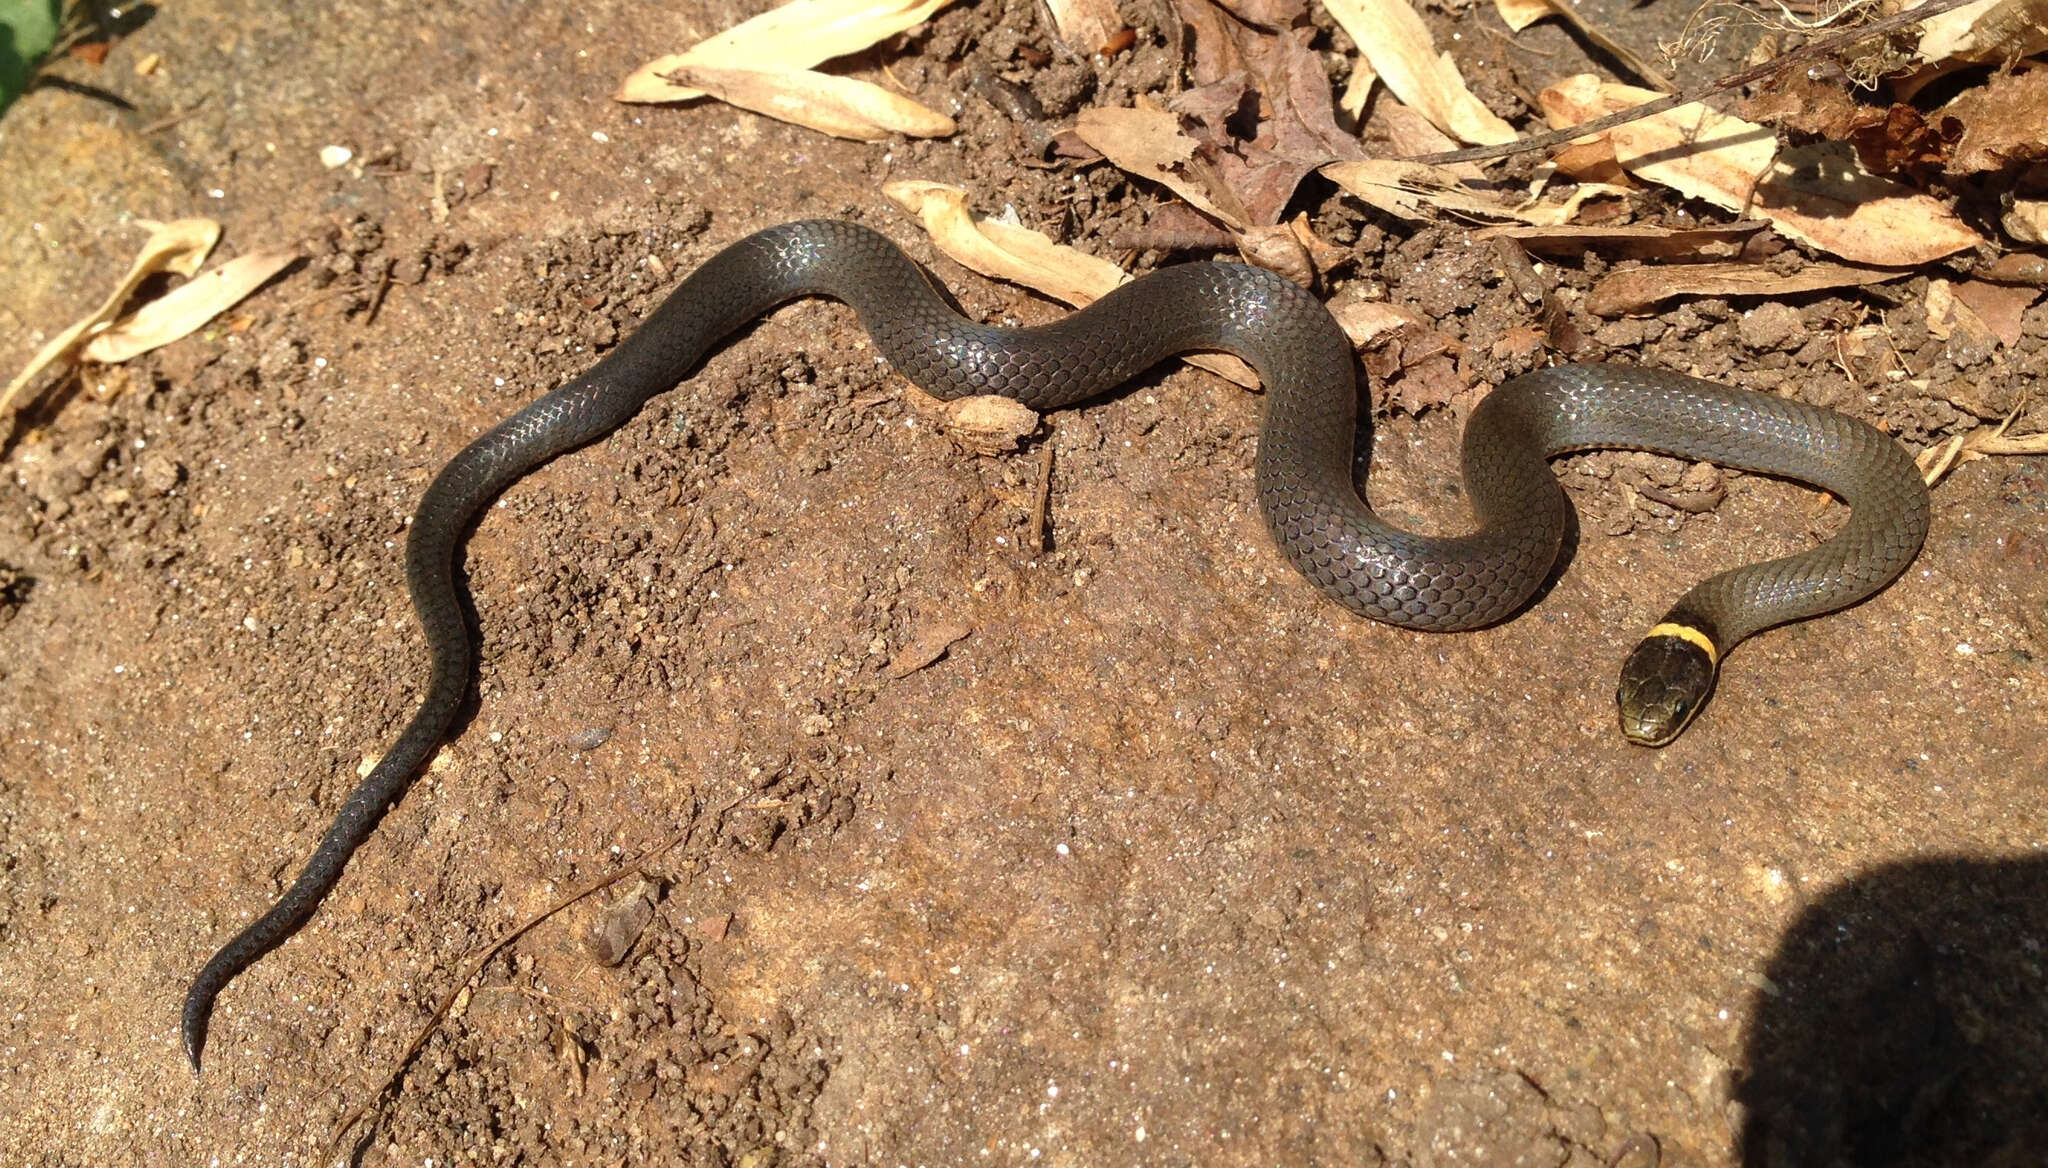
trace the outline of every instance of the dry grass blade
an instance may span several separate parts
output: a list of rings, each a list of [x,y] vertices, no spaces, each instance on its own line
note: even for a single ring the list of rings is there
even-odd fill
[[[1391,215],[1410,220],[1430,219],[1427,207],[1478,219],[1513,221],[1536,225],[1554,226],[1569,221],[1587,199],[1608,194],[1625,194],[1618,189],[1595,183],[1582,183],[1562,204],[1546,204],[1529,201],[1512,205],[1488,194],[1466,188],[1455,173],[1443,169],[1394,159],[1331,163],[1319,171],[1354,196]]]
[[[1965,463],[2000,455],[2048,455],[2048,433],[2028,435],[2015,438],[2006,436],[2006,431],[2019,415],[2020,410],[2016,409],[1998,423],[1984,426],[1955,437],[1946,443],[1923,451],[1916,460],[1929,487],[1937,484],[1952,470]]]

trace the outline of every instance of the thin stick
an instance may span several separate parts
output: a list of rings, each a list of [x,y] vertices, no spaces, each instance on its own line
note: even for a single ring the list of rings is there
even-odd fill
[[[1436,165],[1493,159],[1546,148],[1641,119],[1768,78],[1792,66],[1823,58],[1870,38],[1951,11],[1973,0],[1929,0],[1926,4],[1810,43],[1756,66],[1711,82],[1578,125],[1517,139],[1510,142],[1413,157],[1405,160]]]
[[[523,922],[477,954],[401,1055],[396,1059],[384,1080],[364,1103],[351,1110],[338,1120],[330,1135],[329,1156],[338,1154],[343,1137],[393,1090],[412,1061],[430,1037],[442,1024],[458,999],[493,957],[518,938],[566,908],[616,883],[638,870],[649,861],[681,844],[701,821],[694,816],[691,823],[666,841],[643,853],[611,874],[594,881]],[[714,814],[721,814],[737,805],[740,800],[736,798]]]
[[[1048,549],[1047,535],[1049,500],[1054,453],[1051,439],[1049,435],[1041,446],[1038,462],[1039,479],[1033,505],[1030,530],[1030,545],[1034,554],[1043,555]]]

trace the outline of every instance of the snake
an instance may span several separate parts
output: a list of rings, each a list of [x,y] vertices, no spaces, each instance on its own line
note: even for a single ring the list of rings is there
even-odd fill
[[[1430,633],[1469,630],[1505,621],[1526,605],[1553,571],[1573,516],[1549,458],[1594,447],[1646,449],[1809,483],[1849,504],[1848,519],[1832,537],[1796,554],[1723,572],[1688,590],[1636,645],[1623,665],[1616,697],[1625,738],[1650,747],[1672,742],[1707,702],[1727,651],[1759,630],[1849,606],[1889,585],[1920,551],[1929,523],[1929,496],[1913,460],[1894,438],[1836,411],[1662,370],[1604,363],[1545,367],[1503,383],[1471,409],[1462,437],[1462,479],[1476,522],[1462,535],[1411,533],[1378,517],[1358,491],[1353,460],[1361,435],[1354,351],[1332,314],[1311,292],[1265,269],[1228,262],[1193,262],[1163,267],[1050,324],[991,327],[960,316],[923,269],[880,232],[851,222],[819,220],[776,225],[725,247],[682,281],[637,328],[580,376],[528,404],[459,451],[426,487],[404,547],[407,585],[429,651],[418,711],[349,796],[302,871],[272,907],[221,947],[192,980],[180,1019],[184,1047],[196,1074],[215,1000],[232,979],[298,929],[337,883],[350,857],[449,733],[471,685],[476,656],[457,579],[460,549],[481,513],[505,487],[554,457],[608,435],[681,380],[723,339],[789,299],[818,294],[850,304],[877,349],[912,383],[943,399],[997,393],[1044,412],[1097,396],[1180,354],[1205,349],[1236,354],[1254,369],[1266,390],[1253,476],[1258,507],[1281,554],[1327,598],[1371,620]]]

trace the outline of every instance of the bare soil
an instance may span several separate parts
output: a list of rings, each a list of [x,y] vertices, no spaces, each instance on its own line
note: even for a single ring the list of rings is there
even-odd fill
[[[1631,748],[1613,727],[1613,669],[1650,619],[1716,567],[1802,548],[1836,519],[1804,488],[1737,475],[1717,509],[1692,516],[1646,498],[1679,464],[1610,454],[1561,462],[1583,523],[1571,568],[1523,618],[1469,636],[1421,636],[1352,619],[1295,576],[1265,536],[1250,491],[1258,396],[1182,368],[1051,420],[1050,550],[1028,546],[1041,458],[959,451],[834,303],[779,310],[615,436],[517,483],[476,532],[466,560],[484,647],[474,714],[362,851],[317,918],[222,996],[202,1077],[186,1069],[174,1022],[190,974],[289,881],[359,774],[411,712],[424,664],[400,569],[403,527],[429,475],[488,424],[590,363],[700,260],[750,230],[806,215],[859,218],[903,242],[981,319],[1038,322],[1060,310],[941,260],[878,190],[891,177],[937,178],[1103,255],[1166,198],[1103,167],[1020,166],[1031,133],[958,83],[976,65],[1023,80],[1058,116],[1160,87],[1174,62],[1149,5],[1129,5],[1138,45],[1112,62],[1021,66],[1015,47],[1049,43],[1033,4],[979,0],[863,63],[960,115],[956,138],[869,148],[716,107],[623,108],[607,95],[631,66],[751,15],[758,3],[167,4],[95,71],[74,63],[0,119],[0,368],[9,371],[114,283],[142,237],[133,218],[220,217],[230,252],[293,242],[309,259],[205,333],[47,397],[0,465],[0,1161],[49,1165],[323,1163],[335,1121],[364,1102],[478,949],[562,896],[681,832],[647,871],[543,924],[496,956],[348,1152],[364,1164],[954,1164],[1713,1165],[2031,1163],[2048,1136],[2042,723],[2048,695],[2048,464],[2011,458],[1967,466],[1939,489],[1930,543],[1899,584],[1854,610],[1760,637],[1734,654],[1711,710],[1668,750]],[[1693,300],[1648,321],[1579,320],[1581,357],[1659,364],[1847,409],[1923,446],[2016,399],[2048,371],[2048,309],[2032,308],[2017,349],[1958,353],[1919,323],[1924,280],[1776,306]],[[1356,258],[1337,291],[1377,285],[1463,341],[1479,384],[1529,368],[1490,345],[1535,312],[1462,228],[1405,229],[1313,186],[1300,202]],[[1456,410],[1380,414],[1372,494],[1384,512],[1427,526],[1456,525]],[[1507,42],[1480,10],[1437,25],[1503,110],[1581,55],[1568,36],[1540,27]],[[616,967],[584,941],[612,903],[637,896],[653,917]],[[1838,333],[1881,315],[1908,381],[1839,355]],[[947,621],[973,627],[941,660],[896,679],[886,663]],[[1598,5],[1643,50],[1688,12],[1660,2],[1653,19]],[[1571,294],[1600,270],[1593,258],[1544,269]]]

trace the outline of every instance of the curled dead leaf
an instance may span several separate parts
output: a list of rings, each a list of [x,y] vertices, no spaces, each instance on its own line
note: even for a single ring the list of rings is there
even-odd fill
[[[122,362],[193,333],[259,288],[299,257],[296,250],[276,249],[241,256],[194,276],[191,280],[96,334],[81,351],[84,359],[105,363]]]
[[[1248,225],[1244,217],[1229,205],[1228,191],[1212,164],[1201,156],[1200,143],[1182,130],[1177,115],[1142,101],[1135,108],[1092,108],[1081,111],[1074,128],[1081,139],[1124,171],[1164,185],[1191,204],[1236,230]]]
[[[218,221],[194,218],[163,223],[141,219],[136,222],[153,233],[124,276],[97,309],[60,332],[42,347],[21,372],[0,391],[0,417],[4,417],[17,394],[48,366],[75,357],[81,348],[110,322],[144,280],[158,272],[168,272],[189,277],[196,272],[219,239],[221,229]]]

